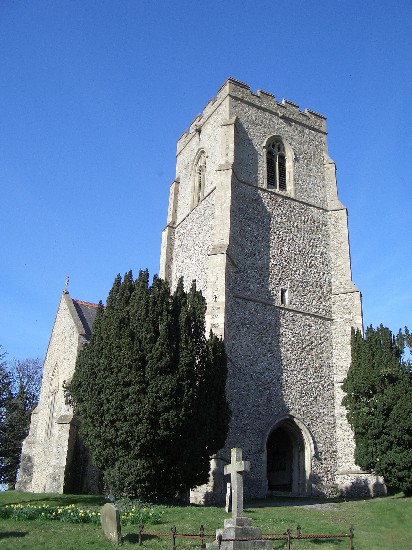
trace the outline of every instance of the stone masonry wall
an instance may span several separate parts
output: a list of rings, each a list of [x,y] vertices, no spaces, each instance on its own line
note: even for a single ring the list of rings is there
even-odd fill
[[[192,128],[186,139],[185,145],[178,145],[178,149],[176,165],[176,178],[180,180],[178,200],[176,211],[176,223],[179,224],[189,213],[191,209],[191,201],[193,186],[193,166],[196,155],[200,150],[204,150],[206,154],[206,167],[204,197],[205,197],[212,191],[216,184],[215,179],[215,174],[220,162],[220,130],[222,123],[227,117],[228,109],[227,102],[216,104],[212,117],[203,119],[196,126],[198,131]]]
[[[328,244],[329,237],[327,211],[293,200],[276,193],[240,183],[235,181],[234,185],[232,213],[232,226],[230,248],[230,253],[237,267],[236,293],[268,301],[280,306],[280,288],[288,289],[290,306],[303,312],[331,317],[331,277]]]
[[[175,229],[173,238],[172,255],[172,267],[169,281],[173,289],[176,285],[180,276],[184,276],[184,280],[186,288],[190,287],[191,281],[196,280],[197,289],[202,291],[205,296],[208,272],[207,256],[206,251],[210,249],[213,235],[214,221],[215,193],[212,191],[209,195],[194,208]]]
[[[44,365],[42,388],[39,403],[36,409],[36,421],[31,423],[30,432],[23,448],[22,457],[22,466],[29,460],[31,464],[32,475],[31,479],[22,477],[18,482],[17,489],[35,492],[63,492],[64,478],[70,424],[56,424],[60,416],[72,417],[72,411],[70,406],[66,405],[63,390],[63,382],[70,379],[74,371],[76,359],[81,341],[78,329],[69,310],[71,300],[68,295],[63,294],[59,306]]]
[[[227,446],[241,446],[252,465],[248,488],[257,496],[264,496],[262,490],[266,476],[265,451],[266,439],[278,419],[288,414],[298,419],[309,429],[316,449],[312,461],[313,484],[323,492],[330,492],[333,486],[336,469],[336,451],[331,332],[331,278],[328,249],[328,218],[325,210],[234,180],[232,193],[231,232],[230,254],[237,268],[232,275],[229,291],[233,298],[228,314],[227,348],[230,359],[230,396],[234,414]],[[280,306],[280,288],[288,289],[288,306]]]
[[[313,440],[314,453],[311,459],[313,491],[329,492],[335,483],[336,453],[333,381],[328,368],[330,364],[330,351],[328,344],[329,322],[295,314],[277,307],[246,300],[235,299],[231,304],[230,316],[231,328],[227,344],[229,360],[229,399],[234,413],[227,442],[226,454],[232,446],[241,446],[244,450],[244,456],[251,461],[251,470],[247,480],[249,496],[266,497],[266,441],[272,429],[279,420],[289,415],[303,423],[309,431]]]
[[[219,196],[230,197],[226,213],[220,218],[229,220],[230,232],[227,253],[229,259],[223,280],[214,283],[224,294],[226,303],[225,324],[225,343],[229,358],[228,396],[233,413],[227,445],[217,456],[228,459],[230,446],[241,446],[252,465],[247,485],[248,496],[265,496],[267,490],[266,473],[266,440],[276,422],[288,414],[306,427],[311,448],[310,471],[313,484],[321,492],[328,492],[335,482],[336,464],[336,431],[334,381],[332,363],[332,289],[329,240],[328,200],[324,167],[326,127],[323,116],[310,112],[301,113],[296,105],[290,102],[278,103],[272,95],[261,92],[254,94],[243,84],[229,80],[179,141],[176,176],[179,181],[176,228],[173,232],[169,271],[174,285],[179,275],[199,279],[199,287],[206,290],[212,274],[204,271],[205,259],[213,243],[207,235],[214,228],[216,239],[220,230],[214,211],[218,205],[208,197],[187,216],[192,192],[191,169],[198,147],[207,151],[207,170],[217,170],[228,149],[233,148],[232,180],[221,180],[223,186],[231,185],[231,194],[222,188]],[[264,143],[273,135],[280,135],[294,152],[293,175],[287,192],[283,194],[264,189]],[[222,144],[226,150],[218,149],[221,126],[227,120],[235,120],[234,142]],[[219,181],[217,173],[209,171],[206,183],[214,185]],[[288,305],[280,306],[280,289],[288,291]]]
[[[173,289],[179,278],[183,275],[186,289],[190,286],[192,280],[196,279],[197,287],[206,296],[208,273],[208,253],[212,246],[214,230],[216,175],[220,160],[219,139],[221,126],[227,115],[228,110],[227,101],[212,101],[203,117],[197,117],[192,123],[189,130],[183,134],[177,145],[176,178],[172,188],[169,204],[168,227],[163,231],[160,267],[160,274],[168,279]],[[192,208],[192,199],[194,183],[194,163],[197,153],[202,150],[206,153],[206,162],[205,185],[202,200]]]
[[[289,144],[294,153],[293,196],[297,199],[323,207],[327,206],[326,201],[323,156],[325,145],[325,135],[323,131],[317,131],[302,125],[293,123],[280,117],[274,112],[261,109],[251,109],[250,105],[242,102],[234,98],[231,103],[230,116],[238,116],[236,143],[236,158],[235,173],[239,179],[254,185],[264,187],[264,172],[265,168],[263,147],[267,138],[274,135],[279,135]]]
[[[353,462],[353,438],[342,404],[341,383],[350,364],[350,326],[362,327],[360,295],[351,278],[346,211],[338,199],[334,164],[327,152],[325,117],[310,110],[300,111],[298,105],[286,100],[279,103],[272,94],[261,91],[254,93],[242,82],[229,78],[178,141],[177,178],[179,186],[172,189],[173,205],[169,205],[169,212],[177,212],[175,229],[165,229],[162,245],[163,272],[176,284],[178,275],[197,279],[208,300],[211,327],[224,336],[229,362],[227,394],[232,407],[232,418],[228,440],[214,462],[209,484],[192,492],[197,503],[209,499],[217,486],[225,487],[222,469],[232,446],[243,447],[245,459],[251,461],[251,472],[246,478],[246,496],[266,497],[268,487],[266,471],[266,442],[272,430],[283,422],[298,443],[299,451],[299,494],[333,494],[338,486],[353,489],[371,487],[372,477],[360,472]],[[272,136],[279,136],[285,144],[287,163],[288,185],[286,193],[265,189],[265,145]],[[200,147],[207,152],[207,189],[217,189],[213,196],[208,197],[188,215],[193,184],[192,175],[193,160]],[[286,304],[281,304],[281,289],[286,290]]]

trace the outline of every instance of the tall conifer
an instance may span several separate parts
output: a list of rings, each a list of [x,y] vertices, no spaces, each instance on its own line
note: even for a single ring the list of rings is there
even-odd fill
[[[355,460],[359,466],[384,477],[388,485],[402,490],[407,494],[412,494],[412,376],[409,363],[402,360],[405,342],[410,346],[410,336],[407,329],[395,338],[389,329],[381,326],[376,329],[368,327],[364,338],[360,331],[352,331],[352,361],[343,388],[346,394],[343,401],[348,410],[348,419],[354,431],[356,447]]]
[[[226,359],[222,341],[213,335],[205,338],[205,300],[194,284],[187,294],[180,280],[173,295],[165,281],[155,277],[150,287],[148,271],[142,271],[134,282],[130,271],[122,278],[117,276],[108,297],[106,308],[99,307],[91,343],[80,353],[73,378],[68,387],[68,395],[81,422],[82,434],[96,465],[102,472],[115,493],[148,498],[171,496],[207,481],[210,457],[225,443],[230,415],[225,395]]]

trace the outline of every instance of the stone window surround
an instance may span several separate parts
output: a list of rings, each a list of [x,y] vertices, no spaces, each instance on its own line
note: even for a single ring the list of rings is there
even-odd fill
[[[312,461],[315,456],[315,446],[314,441],[309,429],[301,419],[291,411],[287,414],[282,415],[275,420],[267,431],[264,438],[265,442],[263,452],[263,467],[265,472],[267,472],[267,443],[272,432],[279,428],[284,428],[295,442],[295,451],[296,453],[297,441],[300,439],[303,445],[300,451],[301,456],[299,461],[296,457],[294,463],[294,470],[300,469],[299,476],[296,470],[293,476],[295,485],[291,491],[296,493],[299,490],[297,485],[298,479],[305,494],[310,494],[310,490],[312,474]]]
[[[264,168],[263,172],[264,176],[264,188],[269,191],[283,194],[289,196],[294,196],[294,168],[295,156],[293,150],[288,142],[280,135],[271,135],[265,139],[265,141],[262,147],[264,155],[263,154],[264,162]],[[268,187],[267,168],[267,155],[269,148],[274,142],[282,144],[285,153],[286,167],[286,190],[282,190],[278,188]],[[279,182],[276,183],[279,187]]]
[[[207,166],[207,155],[204,149],[202,148],[197,151],[193,164],[192,171],[192,192],[191,205],[190,210],[193,210],[205,197],[205,181]]]
[[[47,398],[48,400],[48,410],[47,414],[46,435],[45,433],[46,439],[50,439],[52,436],[56,413],[56,404],[57,394],[59,390],[59,368],[57,362],[54,366],[49,382]]]

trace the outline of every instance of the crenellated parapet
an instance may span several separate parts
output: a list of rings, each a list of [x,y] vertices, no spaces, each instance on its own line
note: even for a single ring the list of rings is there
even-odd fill
[[[217,95],[208,102],[201,113],[194,118],[189,127],[180,137],[177,144],[177,152],[179,152],[188,142],[201,131],[202,127],[217,108],[227,97],[248,103],[256,108],[268,111],[276,115],[280,118],[286,120],[311,128],[316,131],[326,133],[326,117],[310,109],[300,110],[299,105],[289,100],[283,98],[280,103],[274,95],[263,90],[252,92],[249,85],[231,77],[229,77],[218,91]]]

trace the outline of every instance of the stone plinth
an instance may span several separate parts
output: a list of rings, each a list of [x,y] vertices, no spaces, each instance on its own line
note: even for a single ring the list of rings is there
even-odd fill
[[[221,535],[222,539],[220,550],[257,549],[272,549],[272,541],[252,540],[226,540],[229,539],[258,539],[262,537],[262,532],[260,528],[252,526],[252,519],[245,517],[238,517],[224,520],[224,528],[216,530],[216,539]],[[207,548],[214,549],[219,547],[217,540],[216,542],[207,544]]]
[[[232,498],[232,518],[224,520],[224,528],[216,530],[216,542],[207,544],[207,548],[219,548],[223,550],[251,549],[256,548],[265,549],[272,549],[272,541],[250,540],[250,539],[259,539],[263,536],[261,529],[252,526],[252,519],[243,516],[243,474],[250,470],[250,462],[242,460],[242,449],[238,448],[231,448],[231,463],[224,467],[225,474],[231,475]],[[232,540],[234,539],[249,539],[249,540]]]

